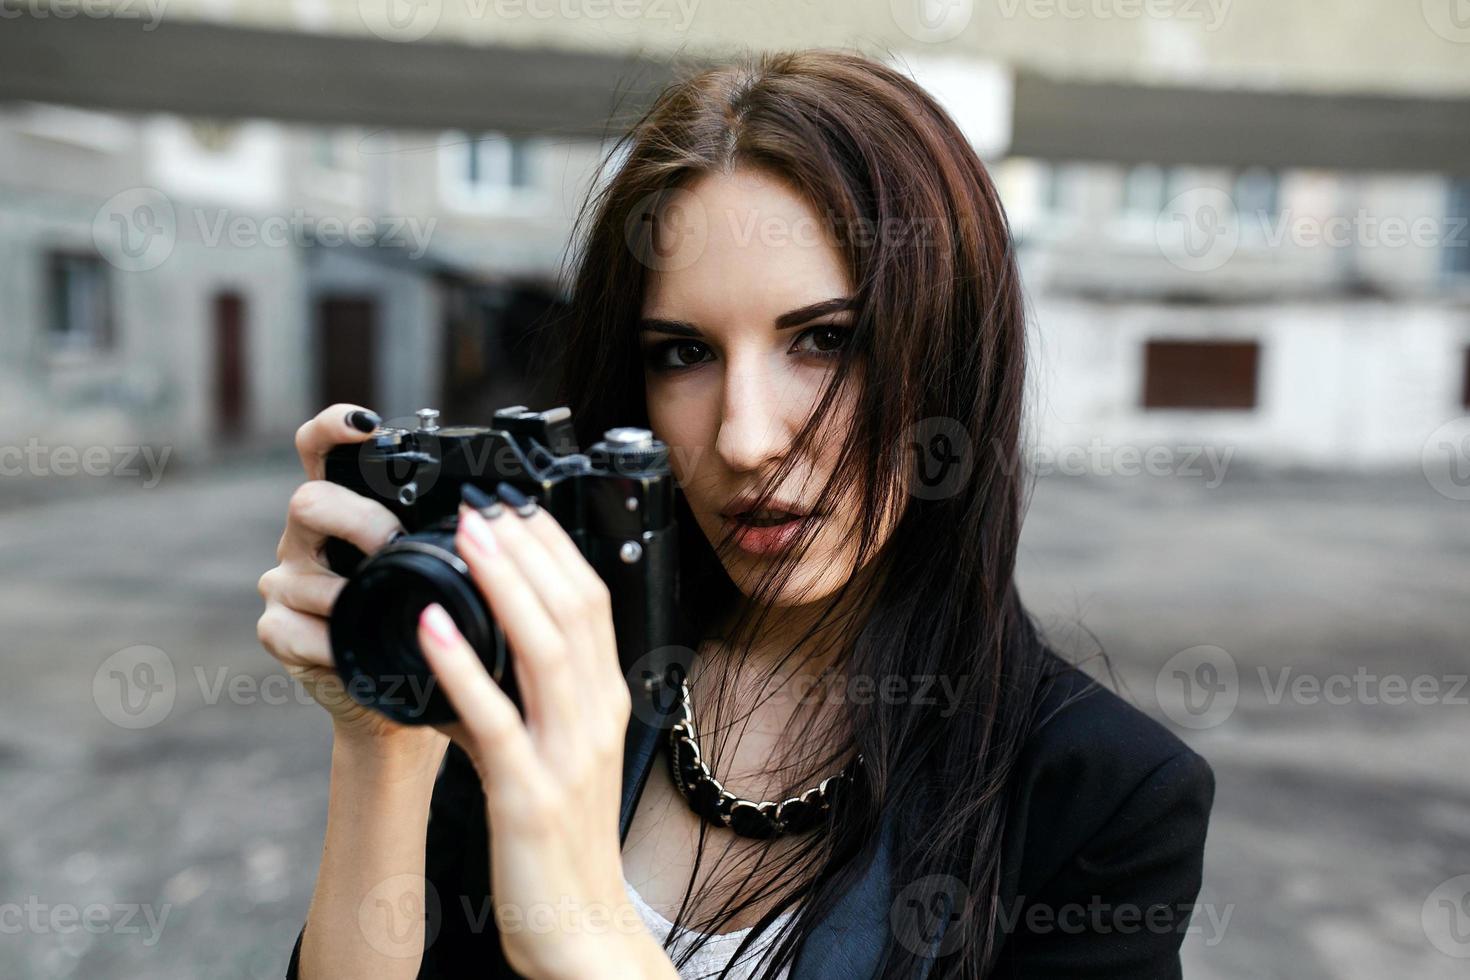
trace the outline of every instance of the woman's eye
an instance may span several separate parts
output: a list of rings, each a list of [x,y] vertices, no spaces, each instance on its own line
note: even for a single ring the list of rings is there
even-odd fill
[[[647,350],[647,357],[650,367],[659,370],[674,370],[695,365],[710,359],[710,352],[704,344],[687,340],[671,340],[651,345]]]
[[[837,354],[848,344],[852,328],[845,326],[823,325],[809,328],[799,335],[792,347],[792,352],[802,352],[822,355]]]

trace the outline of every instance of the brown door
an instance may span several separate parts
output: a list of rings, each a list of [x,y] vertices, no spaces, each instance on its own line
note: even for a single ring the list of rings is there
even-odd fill
[[[235,439],[243,434],[245,427],[246,405],[245,311],[243,298],[235,293],[221,293],[214,296],[213,309],[215,365],[214,372],[216,429],[220,438],[226,440]]]
[[[349,402],[371,407],[376,403],[374,379],[376,375],[376,304],[371,299],[332,297],[320,301],[318,321],[318,352],[320,403],[321,407],[338,402]]]

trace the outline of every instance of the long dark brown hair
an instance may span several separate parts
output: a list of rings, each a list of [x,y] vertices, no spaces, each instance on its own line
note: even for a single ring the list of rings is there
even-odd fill
[[[758,901],[772,904],[753,933],[773,924],[782,910],[800,909],[765,961],[765,977],[775,973],[862,872],[885,829],[897,842],[891,874],[895,892],[925,880],[959,882],[943,956],[900,933],[884,954],[884,976],[984,976],[999,947],[999,865],[1012,771],[1034,722],[1034,706],[1050,662],[1012,581],[1026,489],[1020,454],[1026,364],[1024,304],[1005,213],[986,170],[955,123],[923,89],[899,71],[855,53],[807,51],[759,57],[695,74],[669,87],[620,141],[577,226],[570,313],[553,337],[562,359],[563,400],[572,407],[584,445],[609,426],[647,424],[642,359],[636,335],[655,243],[653,231],[661,204],[702,177],[746,168],[777,176],[805,198],[843,254],[857,300],[851,340],[811,418],[765,486],[774,489],[813,440],[834,438],[821,422],[845,392],[857,405],[823,498],[858,493],[862,523],[854,530],[863,569],[833,596],[789,657],[799,659],[812,638],[841,638],[840,674],[848,678],[905,678],[909,697],[842,698],[836,713],[797,713],[786,758],[773,761],[784,785],[796,791],[861,755],[860,789],[833,813],[830,825],[773,866],[732,881],[716,876],[716,912],[685,921],[697,903],[691,886],[678,925],[709,933]],[[697,690],[714,769],[745,705],[724,695],[747,640],[759,634],[767,597],[784,582],[801,550],[762,579],[753,602],[741,603],[717,556],[726,543],[707,541],[683,505],[682,594],[692,618],[730,654]],[[924,677],[943,698],[912,697]],[[729,841],[727,831],[701,835],[700,861],[710,840]]]

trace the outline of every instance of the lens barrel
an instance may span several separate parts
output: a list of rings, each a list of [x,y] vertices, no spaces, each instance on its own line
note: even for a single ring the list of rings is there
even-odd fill
[[[337,670],[352,699],[404,725],[439,724],[456,721],[457,715],[426,662],[417,639],[418,620],[425,606],[436,602],[446,610],[497,684],[507,681],[505,638],[471,579],[467,566],[454,549],[455,521],[451,520],[430,530],[400,537],[366,560],[346,582],[331,612],[329,630]]]

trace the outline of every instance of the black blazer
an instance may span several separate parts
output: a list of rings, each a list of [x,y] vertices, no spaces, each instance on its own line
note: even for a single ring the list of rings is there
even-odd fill
[[[998,977],[1080,980],[1175,978],[1181,976],[1178,951],[1200,885],[1202,857],[1215,780],[1208,764],[1157,723],[1075,669],[1063,667],[1043,694],[1041,717],[1018,764],[1002,850]],[[516,977],[504,962],[488,899],[487,830],[479,785],[466,757],[452,745],[433,794],[427,844],[427,876],[439,897],[419,980]],[[800,947],[789,980],[866,980],[876,975],[893,930],[902,929],[905,944],[921,941],[943,956],[945,915],[926,885],[893,881],[890,872],[895,849],[905,845],[887,833],[863,876]],[[635,720],[629,731],[624,784],[624,831],[659,748],[658,728],[643,729]],[[286,976],[297,980],[299,937]]]

